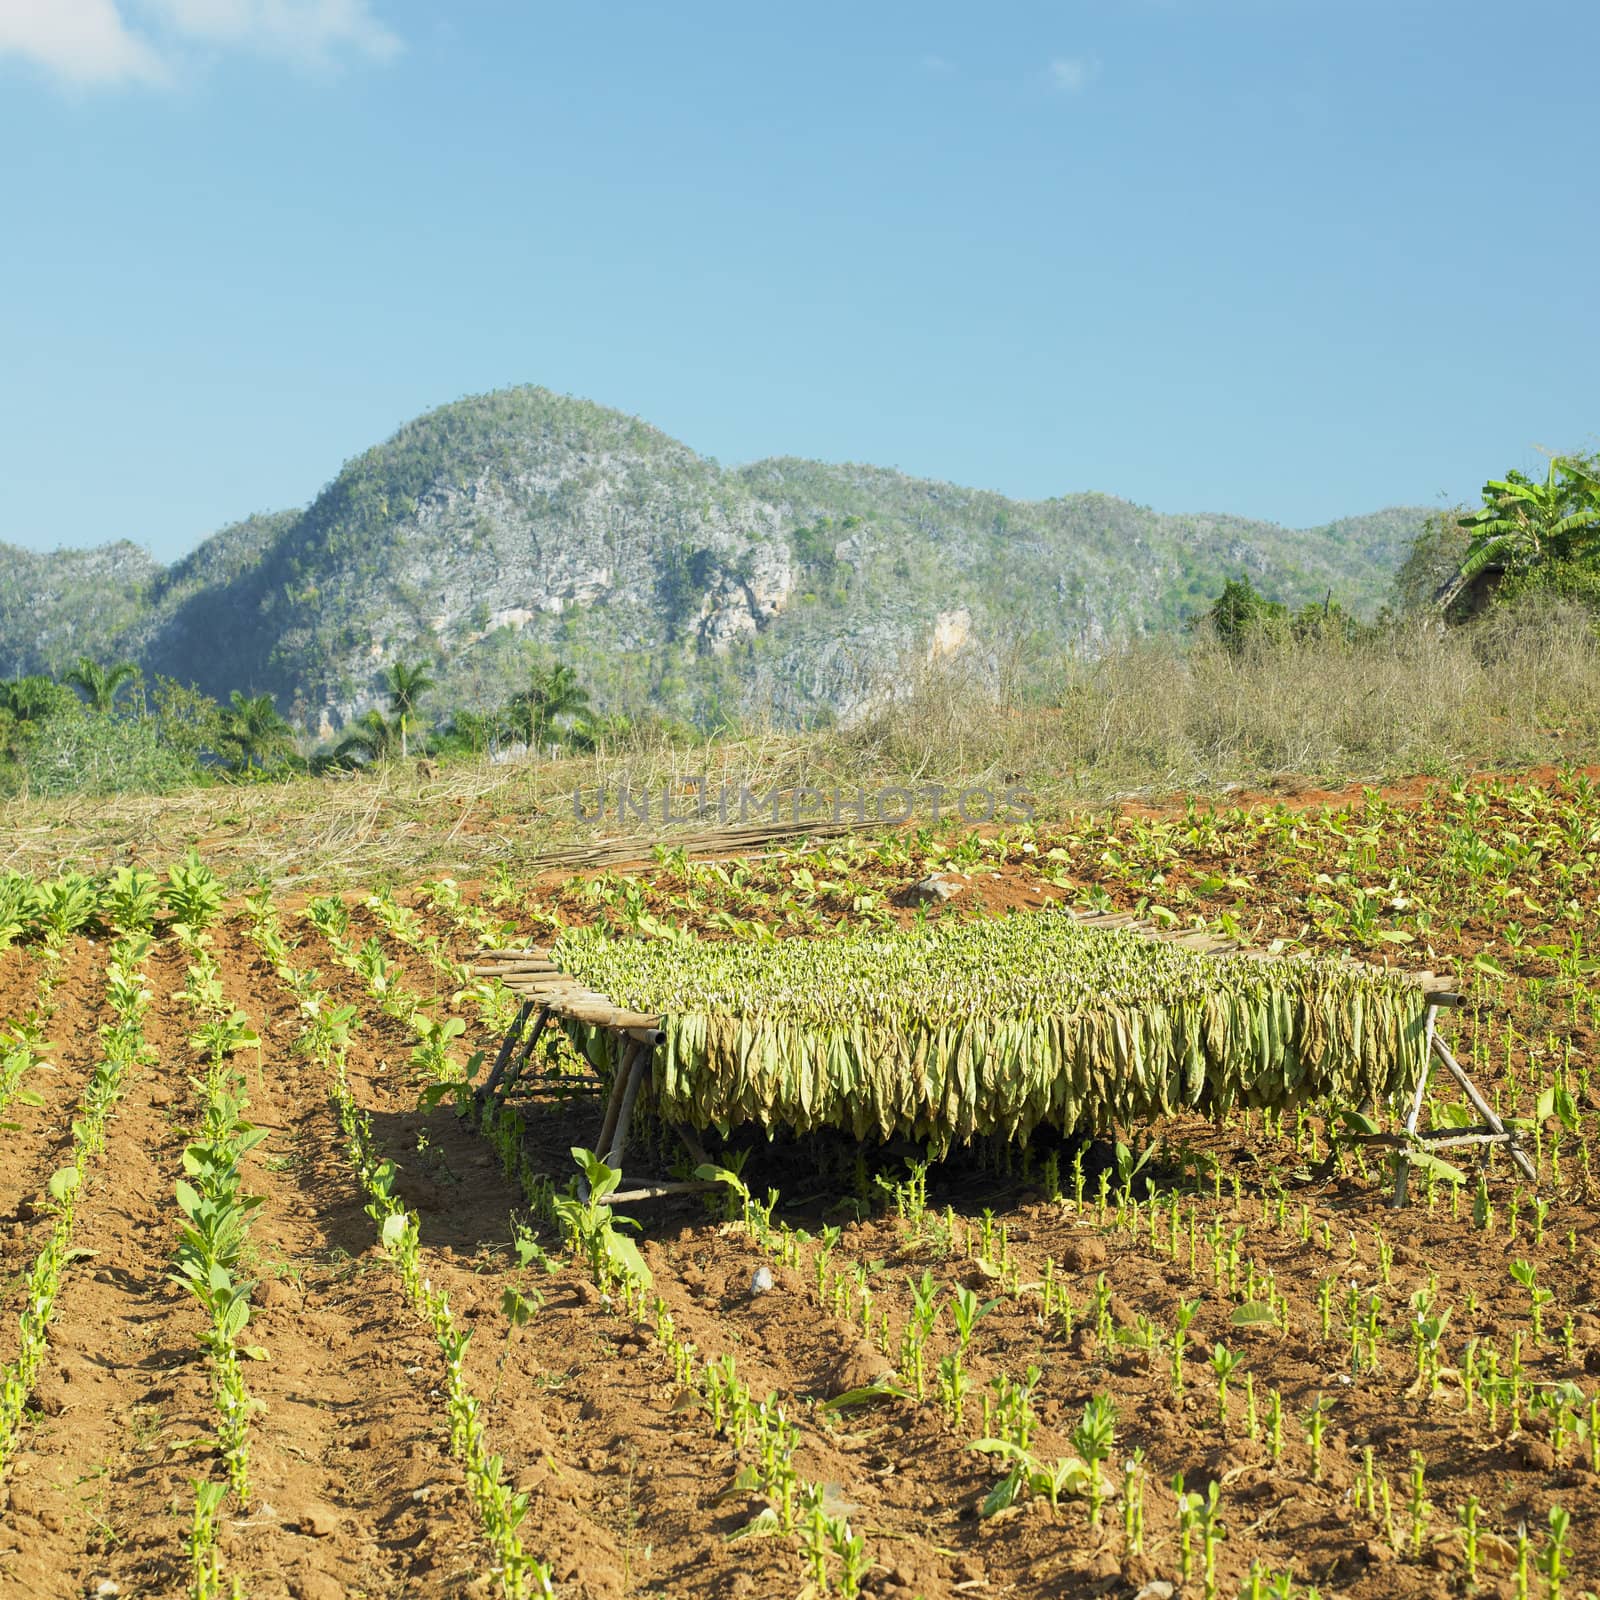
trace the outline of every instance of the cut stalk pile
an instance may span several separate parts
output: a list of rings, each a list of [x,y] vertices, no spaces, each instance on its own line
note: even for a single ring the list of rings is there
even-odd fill
[[[656,1054],[653,1091],[662,1114],[672,1120],[726,1129],[747,1121],[807,1130],[836,1126],[861,1137],[911,1135],[941,1149],[982,1134],[1023,1137],[1042,1124],[1068,1131],[1152,1119],[1187,1107],[1218,1114],[1238,1105],[1275,1108],[1329,1097],[1346,1104],[1385,1099],[1415,1086],[1427,1053],[1424,993],[1404,975],[1323,959],[1278,960],[1191,951],[1123,929],[1082,927],[1069,916],[1049,912],[823,939],[770,943],[614,940],[595,928],[568,930],[551,951],[560,969],[622,1006],[662,1015],[667,1044]],[[611,1035],[568,1019],[568,1033],[604,1067]]]

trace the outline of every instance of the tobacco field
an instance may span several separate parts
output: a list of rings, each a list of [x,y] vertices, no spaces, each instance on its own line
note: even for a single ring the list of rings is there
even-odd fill
[[[713,861],[662,846],[632,866],[276,889],[216,874],[203,851],[90,876],[0,874],[0,1596],[635,1596],[1092,1596],[1272,1600],[1458,1595],[1570,1600],[1600,1589],[1600,1211],[1592,1143],[1600,1124],[1600,789],[1593,774],[1551,770],[1526,779],[1414,786],[1311,808],[1204,805],[1081,816],[1030,828],[863,833]],[[742,1118],[698,1117],[694,1154],[650,1106],[640,1109],[621,1175],[591,1154],[607,1090],[570,1031],[548,1029],[504,1106],[477,1094],[518,999],[473,966],[480,949],[556,946],[623,1002],[731,992],[762,965],[791,975],[802,1005],[870,1015],[884,1042],[896,1031],[894,950],[925,940],[960,968],[982,918],[1007,917],[1026,946],[1059,906],[1209,931],[1334,972],[1333,956],[1451,976],[1466,1003],[1439,1015],[1440,1034],[1537,1163],[1535,1188],[1498,1152],[1483,1173],[1470,1147],[1413,1165],[1402,1211],[1388,1151],[1351,1142],[1354,1103],[1281,1093],[1106,1104],[1069,1135],[1038,1116],[941,1130],[929,1113],[840,1127],[753,1081]],[[1008,1010],[1002,972],[966,993],[940,968],[950,1018]],[[708,1191],[608,1207],[608,1187],[700,1173]],[[1096,993],[1161,993],[1172,973],[1132,974],[1110,940]],[[1425,1100],[1423,1129],[1477,1120],[1443,1072]],[[1384,1129],[1395,1127],[1387,1064],[1348,1088]],[[1339,981],[1391,995],[1384,975]],[[917,895],[931,873],[950,897]]]

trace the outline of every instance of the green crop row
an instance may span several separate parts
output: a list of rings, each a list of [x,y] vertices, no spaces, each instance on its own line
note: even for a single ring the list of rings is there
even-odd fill
[[[92,1165],[104,1149],[105,1125],[130,1073],[153,1058],[142,1028],[150,997],[140,968],[150,945],[147,937],[134,934],[121,938],[113,948],[106,970],[107,996],[116,1020],[100,1030],[102,1053],[91,1076],[73,1125],[72,1161],[55,1172],[48,1183],[46,1204],[54,1217],[50,1234],[27,1276],[17,1359],[0,1373],[0,1474],[9,1463],[26,1407],[48,1345],[48,1330],[64,1268],[73,1258],[71,1241],[83,1188]]]
[[[317,985],[317,972],[295,965],[269,893],[263,891],[246,897],[251,936],[273,964],[278,978],[295,994],[303,1021],[299,1047],[319,1063],[328,1075],[328,1092],[345,1141],[348,1158],[368,1198],[367,1207],[414,1311],[431,1326],[446,1366],[446,1403],[450,1418],[452,1451],[463,1463],[468,1489],[483,1532],[496,1557],[499,1581],[506,1600],[533,1600],[555,1594],[548,1566],[526,1553],[518,1529],[527,1511],[527,1498],[507,1484],[503,1458],[489,1453],[478,1402],[466,1377],[463,1358],[471,1334],[458,1330],[444,1290],[435,1290],[422,1271],[418,1221],[394,1192],[396,1167],[375,1148],[369,1118],[359,1108],[346,1079],[345,1060],[351,1033],[359,1025],[354,1006],[336,1006]]]

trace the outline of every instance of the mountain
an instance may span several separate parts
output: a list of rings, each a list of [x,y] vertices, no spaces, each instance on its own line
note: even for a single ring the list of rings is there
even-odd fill
[[[305,510],[254,516],[223,529],[169,569],[128,543],[42,555],[0,545],[0,671],[60,671],[80,654],[133,660],[213,693],[269,690],[293,719],[326,734],[379,699],[380,670],[397,658],[432,661],[442,703],[490,704],[522,681],[530,660],[558,655],[576,666],[599,706],[708,719],[739,713],[795,724],[847,711],[909,662],[968,645],[977,664],[1010,650],[1052,653],[1176,626],[1214,597],[1225,576],[1248,573],[1262,591],[1295,605],[1333,593],[1358,612],[1380,604],[1426,512],[1402,507],[1299,531],[1225,515],[1168,516],[1098,493],[1027,502],[878,468],[779,458],[729,470],[639,420],[593,404],[526,386],[460,401],[424,415],[349,463]]]

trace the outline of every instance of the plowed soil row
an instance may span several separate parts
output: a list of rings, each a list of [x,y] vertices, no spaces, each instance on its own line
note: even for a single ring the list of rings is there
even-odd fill
[[[44,1060],[27,1073],[23,1084],[44,1102],[38,1107],[14,1098],[0,1119],[18,1126],[0,1130],[0,1363],[13,1362],[17,1353],[17,1327],[24,1277],[46,1239],[51,1223],[42,1201],[49,1176],[67,1160],[73,1141],[71,1124],[98,1055],[97,1027],[103,1018],[105,948],[80,938],[65,951],[44,1031],[51,1044]],[[7,993],[12,1008],[3,1014],[15,1019],[31,1013],[37,991],[38,957],[18,949],[6,955],[26,964]]]

